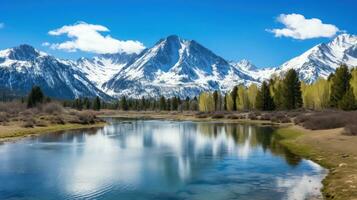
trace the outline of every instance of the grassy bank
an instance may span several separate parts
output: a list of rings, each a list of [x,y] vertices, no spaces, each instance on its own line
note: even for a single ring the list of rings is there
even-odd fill
[[[329,173],[323,181],[324,186],[322,192],[325,198],[327,199],[350,200],[357,199],[357,138],[352,136],[345,136],[341,134],[342,129],[318,130],[314,131],[305,129],[298,126],[289,126],[289,127],[277,129],[276,134],[282,139],[281,144],[288,148],[291,151],[296,154],[312,160],[329,169]]]
[[[59,124],[61,125],[55,124],[44,127],[40,127],[26,128],[19,126],[15,125],[9,126],[0,126],[0,142],[16,140],[24,137],[31,136],[39,135],[45,133],[56,132],[70,130],[82,129],[93,128],[102,127],[106,124],[103,122],[99,122],[95,124]]]

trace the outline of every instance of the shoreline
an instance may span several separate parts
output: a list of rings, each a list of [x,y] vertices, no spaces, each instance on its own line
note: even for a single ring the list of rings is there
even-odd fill
[[[357,136],[346,136],[341,134],[343,128],[323,130],[309,130],[291,123],[278,123],[265,120],[236,119],[218,118],[207,117],[205,118],[197,118],[194,113],[181,113],[159,112],[111,112],[103,111],[97,113],[97,117],[104,118],[141,119],[166,120],[191,121],[213,122],[232,123],[245,123],[272,126],[277,127],[275,133],[280,139],[279,143],[295,154],[307,159],[311,160],[328,169],[328,173],[322,182],[323,185],[322,192],[324,199],[342,199],[340,200],[352,199],[357,200]],[[0,143],[14,141],[28,137],[37,136],[46,133],[53,133],[70,130],[82,129],[99,128],[104,126],[108,123],[103,122],[89,125],[76,124],[54,125],[46,127],[25,128],[17,127],[17,129],[7,132],[8,137],[4,137],[4,130],[0,130]]]
[[[15,142],[22,139],[29,137],[38,136],[42,134],[51,133],[56,133],[64,131],[68,131],[82,129],[100,128],[105,126],[108,123],[102,122],[101,123],[89,124],[90,125],[76,124],[52,125],[45,127],[24,128],[22,127],[10,127],[10,130],[0,130],[0,144],[6,142]],[[1,125],[0,128],[2,127]]]
[[[281,139],[280,143],[293,153],[315,162],[330,171],[328,173],[322,182],[323,185],[322,192],[324,199],[345,200],[349,199],[356,200],[357,198],[357,147],[352,145],[357,143],[357,137],[351,136],[346,136],[341,134],[342,128],[323,130],[309,130],[299,126],[293,125],[291,126],[277,129],[276,133]]]

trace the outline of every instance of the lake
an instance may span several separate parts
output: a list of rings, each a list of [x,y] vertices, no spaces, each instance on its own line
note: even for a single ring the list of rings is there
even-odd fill
[[[326,170],[313,162],[302,158],[293,154],[278,144],[278,139],[273,133],[274,129],[270,127],[244,124],[201,122],[153,120],[131,120],[107,119],[111,122],[103,128],[50,134],[20,140],[14,143],[5,143],[0,145],[0,199],[115,199],[132,200],[161,199],[192,199],[215,200],[238,199],[242,200],[279,199],[321,199],[321,181],[326,174]]]

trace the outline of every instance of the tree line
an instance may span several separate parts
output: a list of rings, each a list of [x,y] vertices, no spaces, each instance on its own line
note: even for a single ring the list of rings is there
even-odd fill
[[[88,109],[98,110],[103,109],[122,110],[126,111],[130,110],[137,111],[154,111],[152,110],[159,111],[157,110],[164,111],[198,111],[198,101],[196,97],[192,98],[192,99],[188,97],[184,99],[178,97],[166,98],[163,95],[159,98],[147,98],[143,97],[139,99],[131,98],[127,98],[126,96],[122,96],[119,100],[115,101],[111,101],[109,102],[103,101],[98,97],[93,99],[85,98],[78,98],[74,100],[68,100],[63,102],[63,107],[70,107],[77,110]]]
[[[264,81],[260,86],[253,84],[247,87],[243,85],[235,86],[231,91],[224,93],[219,91],[209,92],[202,92],[198,97],[182,99],[178,97],[165,98],[164,96],[157,98],[148,98],[142,97],[141,99],[129,98],[122,96],[119,100],[108,102],[101,100],[98,96],[92,99],[88,98],[78,98],[74,100],[70,100],[62,101],[64,107],[70,107],[78,110],[87,109],[99,110],[102,109],[112,109],[144,111],[148,110],[173,111],[200,111],[204,112],[225,111],[242,111],[259,110],[263,111],[284,110],[290,110],[302,108],[308,109],[319,110],[331,108],[346,110],[353,110],[357,109],[357,104],[356,100],[357,92],[357,68],[349,70],[347,66],[342,65],[326,79],[321,78],[310,85],[299,80],[298,74],[294,69],[290,69],[284,76],[274,76],[268,81]],[[46,101],[50,101],[50,99],[44,95],[39,87],[35,85],[27,98],[28,107],[33,107],[37,104]]]
[[[248,88],[242,85],[236,86],[229,92],[225,94],[218,92],[204,92],[199,95],[199,110],[204,112],[223,111],[239,111],[260,110],[264,111],[281,110],[290,110],[302,108],[318,110],[333,108],[333,109],[352,110],[357,109],[356,97],[357,95],[357,68],[349,70],[347,66],[343,65],[336,69],[336,72],[329,76],[327,80],[321,78],[310,85],[299,80],[298,74],[294,69],[290,69],[283,77],[274,76],[268,81],[264,81],[259,88],[257,84],[251,84]]]

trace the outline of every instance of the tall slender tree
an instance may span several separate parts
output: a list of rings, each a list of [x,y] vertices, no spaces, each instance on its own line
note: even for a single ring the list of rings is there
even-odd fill
[[[331,86],[330,101],[330,106],[333,107],[338,107],[339,101],[341,101],[343,97],[350,88],[350,85],[351,75],[346,65],[343,65],[338,68],[337,68],[335,73],[331,77],[332,82]]]
[[[125,96],[122,96],[120,102],[120,108],[125,111],[127,111],[129,108],[127,100]]]
[[[282,94],[283,98],[283,105],[284,109],[296,109],[302,107],[303,102],[302,100],[301,83],[299,79],[298,74],[294,69],[290,69],[286,74],[284,79],[283,82]]]
[[[159,104],[160,110],[166,110],[166,100],[164,96],[161,96],[160,99],[160,103]]]
[[[233,103],[233,111],[236,111],[237,109],[237,103],[236,105],[238,94],[238,88],[236,85],[232,90],[230,96],[231,94],[231,96]]]
[[[216,89],[213,93],[214,106],[214,110],[218,111],[216,110],[218,110],[218,106],[219,102],[218,101],[219,95],[217,90]]]
[[[260,89],[257,94],[256,99],[256,108],[260,110],[266,111],[270,111],[275,109],[275,107],[273,99],[271,96],[268,84],[264,81]]]
[[[93,105],[93,109],[99,111],[101,108],[101,101],[99,97],[97,95],[96,98],[94,100]]]

